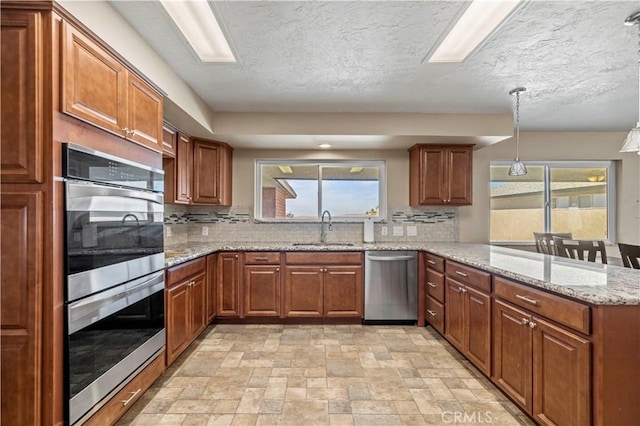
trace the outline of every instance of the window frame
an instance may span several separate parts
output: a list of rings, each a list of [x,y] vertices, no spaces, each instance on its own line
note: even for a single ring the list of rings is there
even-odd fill
[[[613,245],[617,242],[616,221],[617,213],[616,208],[617,204],[616,191],[617,186],[616,179],[616,162],[613,160],[605,160],[573,161],[569,160],[557,161],[552,160],[548,161],[527,161],[525,165],[535,167],[543,167],[543,189],[544,229],[542,232],[551,232],[551,213],[553,208],[551,201],[551,168],[607,168],[607,238],[604,240],[606,245]],[[516,246],[520,245],[524,246],[535,245],[534,241],[497,241],[490,240],[489,243],[493,245],[511,245]],[[500,167],[509,167],[512,161],[490,161],[490,168],[495,166]],[[489,190],[489,200],[491,206],[491,193]],[[489,207],[491,216],[492,211],[491,207]],[[491,185],[491,177],[488,184]]]
[[[254,169],[254,222],[277,223],[320,223],[322,212],[322,167],[374,167],[378,168],[378,195],[379,199],[378,216],[376,217],[364,215],[358,216],[336,216],[332,215],[332,222],[357,223],[361,223],[368,219],[372,219],[375,222],[386,222],[387,214],[387,201],[386,160],[294,160],[286,159],[274,160],[271,159],[267,160],[255,160]],[[318,175],[318,214],[317,218],[295,218],[291,219],[273,218],[262,218],[262,165],[278,166],[276,165],[288,165],[319,166]]]

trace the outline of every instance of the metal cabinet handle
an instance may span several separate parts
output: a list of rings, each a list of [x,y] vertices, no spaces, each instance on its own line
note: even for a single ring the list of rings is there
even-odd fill
[[[527,325],[529,324],[529,320],[526,318],[522,318],[522,321],[521,319],[522,324],[526,326]]]
[[[536,327],[537,325],[538,324],[532,321],[530,322],[529,323],[529,327],[532,329]]]
[[[276,267],[275,271],[278,272],[280,271],[280,268],[278,267]]]
[[[240,255],[236,254],[235,253],[234,258],[238,259],[236,258],[239,258],[239,256]]]
[[[428,310],[427,311],[432,317],[436,317],[436,313],[434,311]]]
[[[461,292],[464,293],[468,292],[467,291],[467,289],[465,288],[461,288]]]
[[[430,287],[434,288],[438,287],[436,285],[429,281],[427,281],[427,283]]]
[[[121,129],[122,131],[125,135],[129,134],[129,129],[126,127]]]
[[[141,390],[141,387],[134,392],[130,392],[130,394],[131,394],[129,398],[125,400],[122,400],[123,406],[125,406],[132,401]]]
[[[267,261],[270,259],[266,257],[257,257],[256,256],[255,261]]]
[[[431,264],[432,265],[436,265],[436,262],[432,260],[428,259],[427,258],[427,263]]]
[[[532,299],[525,296],[515,294],[517,295],[515,297],[521,300],[534,305],[537,305],[537,300]]]
[[[455,273],[459,275],[464,277],[468,277],[468,274],[461,271],[456,270]]]

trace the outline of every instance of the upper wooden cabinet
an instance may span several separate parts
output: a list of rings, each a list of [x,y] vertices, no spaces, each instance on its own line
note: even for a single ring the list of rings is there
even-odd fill
[[[429,205],[472,205],[472,151],[473,145],[414,145],[410,150],[410,206]]]
[[[61,111],[156,151],[162,151],[162,96],[148,84],[131,72],[118,60],[100,45],[66,22],[63,22],[62,72]]]
[[[198,204],[231,205],[232,159],[233,148],[226,144],[217,142],[198,139],[194,139],[193,146],[193,203]]]
[[[192,199],[191,195],[192,191],[191,179],[193,166],[193,153],[191,140],[188,136],[182,133],[178,133],[177,137],[176,156],[174,176],[175,174],[174,192],[175,196],[174,203],[189,204]]]
[[[165,121],[162,128],[163,134],[162,141],[163,157],[168,157],[175,158],[176,154],[177,137],[178,133],[177,129],[169,123]]]

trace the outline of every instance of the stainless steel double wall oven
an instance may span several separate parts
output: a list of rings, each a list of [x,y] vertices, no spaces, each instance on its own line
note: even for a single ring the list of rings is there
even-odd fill
[[[65,293],[67,342],[66,347],[66,390],[68,397],[67,417],[69,425],[80,422],[87,418],[152,360],[165,347],[164,298],[163,194],[163,171],[72,144],[65,144],[63,150],[63,162],[66,196],[66,289]]]

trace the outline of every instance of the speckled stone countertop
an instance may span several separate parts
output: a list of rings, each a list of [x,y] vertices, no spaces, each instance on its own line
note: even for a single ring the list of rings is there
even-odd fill
[[[377,250],[422,250],[516,280],[526,284],[597,305],[640,305],[640,270],[539,254],[525,251],[481,244],[424,242],[418,243],[378,243],[374,244],[358,243],[351,245],[332,244],[324,245],[295,245],[288,243],[253,243],[248,242],[222,244],[216,243],[175,245],[167,248],[165,254],[167,268],[213,252],[226,251],[354,251]]]

